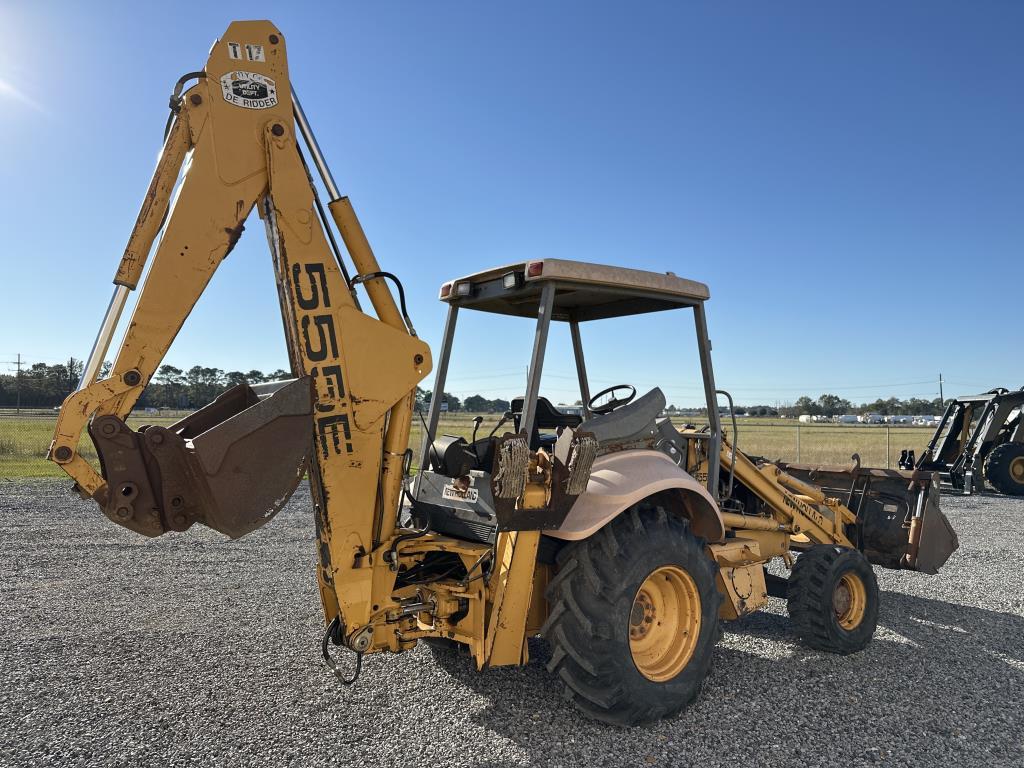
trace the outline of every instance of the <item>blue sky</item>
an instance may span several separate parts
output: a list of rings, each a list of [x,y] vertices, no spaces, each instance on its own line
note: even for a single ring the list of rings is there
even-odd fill
[[[779,3],[247,3],[110,3],[4,2],[0,6],[5,42],[0,52],[0,217],[4,296],[0,359],[52,362],[86,356],[110,293],[110,282],[158,153],[169,91],[179,75],[202,66],[210,44],[234,18],[271,18],[286,34],[294,83],[343,192],[351,196],[383,266],[403,278],[418,331],[436,348],[445,316],[436,291],[444,280],[489,266],[547,255],[671,271],[710,284],[709,320],[718,382],[744,403],[776,403],[829,390],[857,401],[892,396],[935,396],[941,370],[948,394],[1024,384],[1019,342],[1024,233],[1024,4],[1013,2]],[[167,363],[247,370],[283,367],[286,357],[266,241],[256,220],[216,276],[168,356]],[[625,380],[643,388],[659,384],[676,405],[698,403],[700,383],[688,317],[656,315],[584,327],[593,388]],[[448,390],[509,397],[522,390],[532,331],[526,323],[484,317],[462,326]],[[543,387],[552,400],[575,400],[567,333],[554,334]]]

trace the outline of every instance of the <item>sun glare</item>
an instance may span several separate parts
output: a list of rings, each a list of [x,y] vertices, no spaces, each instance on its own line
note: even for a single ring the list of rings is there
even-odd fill
[[[0,97],[4,97],[10,100],[16,101],[40,112],[45,112],[43,106],[20,90],[3,78],[0,78]]]

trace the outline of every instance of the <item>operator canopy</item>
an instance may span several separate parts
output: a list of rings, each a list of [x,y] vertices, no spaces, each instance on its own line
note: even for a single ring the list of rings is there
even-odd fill
[[[445,283],[440,290],[440,299],[456,306],[492,313],[526,317],[537,317],[543,285],[554,281],[558,287],[554,300],[552,319],[564,321],[574,320],[581,321],[619,317],[694,306],[707,300],[710,294],[706,284],[678,277],[672,272],[661,273],[560,259],[544,259],[513,264],[483,271]]]

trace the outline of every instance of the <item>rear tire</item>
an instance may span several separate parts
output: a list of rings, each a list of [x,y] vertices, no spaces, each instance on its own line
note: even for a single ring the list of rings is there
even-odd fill
[[[695,698],[710,668],[713,648],[719,633],[718,614],[721,598],[715,583],[717,566],[705,551],[704,542],[691,534],[687,522],[659,508],[631,508],[590,538],[565,547],[558,555],[558,572],[547,589],[550,614],[542,630],[553,652],[547,669],[562,679],[566,696],[587,716],[606,723],[624,726],[646,723],[677,714]]]
[[[870,642],[876,629],[879,607],[879,590],[871,564],[860,551],[832,545],[816,545],[801,554],[794,565],[787,590],[788,609],[794,628],[805,644],[814,649],[839,654],[849,654],[861,650]]]
[[[1024,443],[1005,443],[992,449],[986,459],[984,467],[985,478],[999,492],[1008,495],[1024,495]]]

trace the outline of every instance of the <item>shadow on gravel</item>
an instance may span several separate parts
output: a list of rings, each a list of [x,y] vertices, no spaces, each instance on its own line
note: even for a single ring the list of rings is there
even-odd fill
[[[720,643],[706,687],[696,702],[677,719],[628,731],[631,758],[621,754],[597,760],[602,764],[640,765],[703,757],[715,763],[736,752],[743,741],[752,760],[750,727],[756,723],[759,765],[822,760],[869,764],[877,761],[929,765],[942,764],[962,750],[989,765],[1021,758],[1024,711],[1018,693],[1024,689],[1024,617],[885,591],[878,635],[865,651],[845,657],[821,653],[800,646],[785,615],[761,612],[727,626],[729,633],[772,649],[763,655]],[[550,654],[545,642],[532,640],[530,665],[522,669],[496,669],[477,675],[466,659],[444,658],[442,665],[459,682],[487,699],[488,705],[472,717],[483,726],[515,742],[530,755],[532,764],[574,764],[574,758],[625,731],[585,720],[561,696],[561,684],[544,670]],[[767,744],[784,751],[762,752]],[[792,740],[798,731],[806,743]]]
[[[952,651],[951,645],[972,652],[977,660],[1002,659],[999,669],[1003,674],[1014,673],[1024,678],[1024,617],[1010,613],[1000,612],[890,591],[881,591],[882,610],[878,625],[882,638],[876,637],[873,642],[886,642],[884,630],[888,630],[909,643],[920,646],[926,658],[932,645],[946,657]],[[799,642],[791,631],[788,616],[764,612],[758,612],[726,628],[740,635]],[[1018,668],[1006,661],[1019,662]]]

